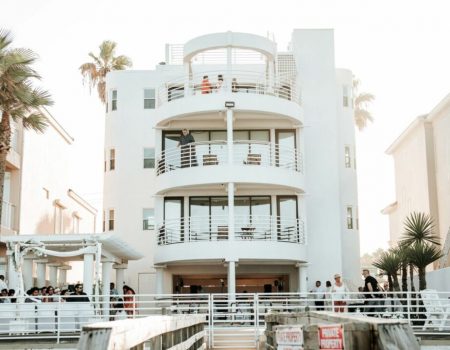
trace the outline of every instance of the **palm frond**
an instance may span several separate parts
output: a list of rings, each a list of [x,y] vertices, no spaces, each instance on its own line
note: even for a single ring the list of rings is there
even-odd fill
[[[441,258],[442,254],[440,249],[434,245],[429,244],[422,242],[415,242],[410,248],[408,253],[410,258],[411,263],[420,269],[424,269],[429,265]]]
[[[7,48],[11,43],[12,43],[13,39],[12,33],[8,30],[4,29],[0,29],[0,52]]]
[[[31,129],[37,132],[43,133],[47,127],[48,125],[47,119],[44,114],[43,114],[39,112],[36,112],[22,118],[23,126],[27,129]]]
[[[420,212],[413,212],[405,219],[404,226],[405,231],[399,243],[402,245],[410,246],[416,243],[425,243],[425,242],[437,245],[440,245],[440,240],[438,235],[434,231],[435,227],[434,223],[431,217],[427,214]]]
[[[382,270],[386,273],[392,275],[397,273],[401,266],[401,261],[399,257],[395,252],[391,251],[387,251],[389,252],[384,252],[372,265]]]
[[[363,104],[370,103],[371,101],[372,103],[375,98],[376,97],[372,94],[368,93],[360,93],[355,97],[354,102],[355,107],[361,106]]]
[[[122,55],[113,59],[112,65],[112,69],[115,70],[123,70],[127,67],[132,67],[132,62],[130,58],[124,55]]]

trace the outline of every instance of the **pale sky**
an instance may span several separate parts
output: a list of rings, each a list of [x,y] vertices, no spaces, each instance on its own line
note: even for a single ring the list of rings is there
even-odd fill
[[[357,132],[357,154],[361,242],[361,254],[387,246],[388,234],[388,218],[380,214],[380,210],[395,200],[392,159],[383,152],[416,116],[429,112],[450,90],[450,2],[446,0],[419,1],[415,0],[334,0],[254,1],[230,0],[222,1],[190,0],[153,1],[135,0],[1,0],[0,27],[12,30],[15,38],[15,45],[30,48],[41,56],[36,68],[43,77],[42,86],[50,91],[56,103],[49,111],[75,139],[74,154],[75,181],[71,187],[100,210],[102,205],[104,110],[95,92],[90,96],[88,88],[84,87],[77,67],[88,60],[87,52],[94,51],[104,39],[118,42],[118,54],[125,54],[132,58],[135,69],[153,69],[157,63],[164,60],[165,43],[183,43],[198,35],[229,30],[247,32],[262,35],[273,34],[280,50],[286,50],[293,28],[333,28],[335,32],[335,55],[337,67],[351,69],[362,82],[362,90],[373,93],[377,98],[370,109],[376,121],[363,132]]]

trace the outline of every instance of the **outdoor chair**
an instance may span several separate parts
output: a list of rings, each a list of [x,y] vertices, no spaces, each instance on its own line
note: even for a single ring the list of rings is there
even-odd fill
[[[420,292],[424,306],[426,310],[426,320],[422,330],[424,330],[431,325],[435,325],[439,327],[439,331],[442,331],[446,325],[446,323],[449,319],[450,311],[450,301],[448,302],[441,300],[439,295],[436,290],[429,289],[425,289]]]

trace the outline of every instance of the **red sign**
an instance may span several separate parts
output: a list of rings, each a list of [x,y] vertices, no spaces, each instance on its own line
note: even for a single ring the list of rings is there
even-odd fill
[[[344,350],[344,334],[342,325],[338,324],[339,325],[319,325],[319,349],[339,349]]]

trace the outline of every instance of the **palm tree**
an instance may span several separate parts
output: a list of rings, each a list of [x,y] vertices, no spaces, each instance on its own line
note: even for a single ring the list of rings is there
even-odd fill
[[[401,284],[402,288],[401,288],[403,292],[407,292],[408,290],[408,285],[407,281],[408,269],[409,261],[408,252],[409,248],[405,246],[397,245],[393,250],[400,260],[401,278]]]
[[[40,76],[30,67],[37,59],[37,55],[32,51],[28,49],[18,48],[10,48],[13,40],[11,33],[5,30],[0,30],[0,109],[1,113],[0,132],[0,213],[1,213],[3,201],[4,180],[6,165],[6,158],[10,149],[11,139],[11,119],[15,122],[22,123],[24,128],[33,130],[37,132],[44,132],[47,125],[46,117],[40,110],[41,107],[48,106],[53,103],[51,99],[50,95],[47,91],[34,87],[32,83],[32,79],[40,79]]]
[[[384,271],[388,275],[389,287],[390,291],[394,290],[399,291],[400,289],[397,274],[401,264],[400,258],[394,251],[390,250],[391,251],[384,252],[372,265]]]
[[[355,123],[359,130],[363,130],[367,126],[368,122],[373,122],[374,118],[368,110],[368,104],[372,102],[375,98],[373,94],[363,92],[359,92],[360,79],[353,78],[353,88],[352,90],[354,98],[354,115]]]
[[[88,55],[93,59],[93,62],[89,62],[82,64],[79,68],[83,77],[83,83],[87,78],[89,81],[89,85],[90,89],[97,87],[98,94],[100,99],[103,104],[106,104],[107,98],[105,89],[106,85],[105,79],[108,72],[119,70],[124,70],[128,67],[132,67],[132,62],[129,57],[122,55],[116,57],[115,55],[116,43],[112,41],[103,41],[101,45],[99,46],[100,52],[98,56],[94,55],[91,51]]]
[[[419,290],[423,290],[427,288],[426,281],[426,267],[437,260],[442,256],[440,249],[434,245],[429,244],[421,242],[417,242],[410,248],[409,253],[410,258],[412,263],[418,268],[419,284]]]
[[[432,218],[427,214],[420,212],[413,212],[405,219],[404,226],[405,231],[402,238],[398,244],[406,246],[411,246],[417,243],[429,243],[437,245],[441,245],[440,244],[439,236],[435,233],[434,228],[434,224]]]

